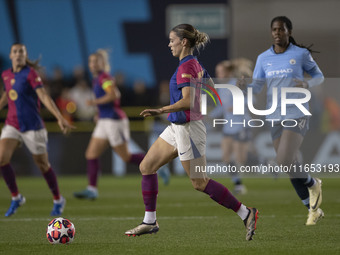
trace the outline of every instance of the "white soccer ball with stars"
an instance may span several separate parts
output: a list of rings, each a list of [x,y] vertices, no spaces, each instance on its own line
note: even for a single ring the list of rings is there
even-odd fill
[[[47,228],[47,233],[46,233],[48,241],[52,244],[68,244],[72,242],[73,242],[75,234],[75,229],[74,224],[69,220],[61,217],[53,219],[48,225]]]

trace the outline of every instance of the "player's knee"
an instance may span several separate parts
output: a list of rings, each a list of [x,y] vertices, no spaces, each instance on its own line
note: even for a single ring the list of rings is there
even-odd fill
[[[144,160],[140,163],[139,167],[140,171],[142,174],[143,175],[147,175],[156,173],[157,169],[153,169],[155,168],[145,160]]]
[[[285,166],[293,163],[294,159],[286,155],[284,156],[278,156],[276,160],[278,165],[280,165]]]
[[[132,155],[128,154],[126,155],[120,155],[121,159],[126,163],[130,162],[131,156]]]
[[[208,180],[203,178],[198,178],[200,179],[191,179],[192,184],[195,190],[203,192],[205,189],[208,182]]]
[[[92,153],[92,152],[87,150],[85,153],[85,156],[86,160],[90,160],[98,158]]]
[[[10,163],[10,159],[9,158],[2,155],[0,155],[0,166],[4,166]]]
[[[36,159],[35,164],[36,162],[37,167],[42,171],[40,172],[44,172],[48,171],[49,167],[50,169],[50,165],[48,161],[41,159]]]

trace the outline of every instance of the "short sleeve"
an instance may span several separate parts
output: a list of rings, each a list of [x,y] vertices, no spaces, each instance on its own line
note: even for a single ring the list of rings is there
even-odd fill
[[[27,79],[29,83],[32,87],[35,91],[35,89],[43,87],[42,79],[41,78],[36,71],[32,68],[31,68],[29,73]]]
[[[108,74],[107,73],[103,73],[100,78],[99,81],[103,90],[107,93],[111,91],[113,87],[114,83],[114,78]]]
[[[177,75],[176,80],[177,78],[177,84],[178,88],[182,88],[188,86],[190,86],[190,80],[193,78],[197,78],[197,74],[194,67],[192,66],[190,62],[188,64],[188,62],[183,64],[178,68]]]

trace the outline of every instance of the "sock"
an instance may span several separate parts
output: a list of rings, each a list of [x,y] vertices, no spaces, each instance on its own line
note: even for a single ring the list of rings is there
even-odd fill
[[[308,177],[307,178],[302,180],[304,182],[304,186],[305,185],[309,188],[313,186],[316,182],[314,178],[312,178],[308,173]]]
[[[304,183],[305,179],[297,178],[291,178],[290,180],[296,192],[300,198],[303,204],[308,208],[309,208],[309,193],[308,188]]]
[[[204,191],[207,194],[215,201],[225,207],[231,209],[236,212],[238,211],[241,205],[241,203],[232,195],[228,189],[221,184],[211,179],[210,179]]]
[[[87,190],[97,193],[98,191],[97,187],[96,187],[89,185],[87,186]]]
[[[17,187],[15,174],[13,169],[10,164],[6,164],[8,165],[1,166],[0,168],[4,179],[11,193],[12,197],[15,197],[19,195],[18,187]]]
[[[145,211],[145,215],[143,221],[144,223],[151,224],[155,223],[156,219],[156,211]]]
[[[142,161],[144,159],[145,155],[144,153],[140,153],[138,154],[131,154],[131,158],[130,158],[129,162],[132,163],[139,165]]]
[[[88,181],[90,186],[97,187],[98,174],[99,170],[99,160],[97,159],[91,159],[87,160],[87,169]]]
[[[17,196],[12,196],[12,200],[15,201],[16,201],[20,200],[22,196],[21,195],[19,192]]]
[[[153,222],[146,222],[147,223],[152,223],[155,221],[156,213],[156,206],[158,191],[158,179],[157,174],[153,174],[151,175],[143,175],[142,178],[142,184],[141,182],[142,189],[142,193],[145,206],[145,220],[149,221],[153,220]],[[147,213],[150,212],[151,214]]]
[[[52,168],[50,167],[47,172],[43,173],[43,175],[53,195],[54,200],[58,200],[60,199],[59,186],[58,188],[57,178]]]
[[[242,220],[245,220],[248,216],[250,212],[250,210],[244,205],[242,203],[238,211],[237,212],[237,213],[240,217]]]

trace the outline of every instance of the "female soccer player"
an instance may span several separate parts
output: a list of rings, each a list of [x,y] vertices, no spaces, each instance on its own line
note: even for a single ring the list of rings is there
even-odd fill
[[[109,75],[110,67],[108,53],[106,50],[99,49],[94,53],[90,55],[88,63],[90,71],[93,77],[93,89],[96,99],[87,101],[88,106],[98,106],[98,120],[85,154],[87,162],[88,187],[84,190],[79,192],[75,192],[74,195],[77,198],[84,198],[92,200],[97,198],[98,194],[97,187],[97,183],[99,168],[99,158],[106,149],[110,145],[115,152],[121,157],[123,161],[138,164],[141,162],[145,155],[143,153],[137,154],[131,154],[128,149],[128,143],[130,136],[129,123],[125,113],[120,107],[120,93],[115,83],[115,79]]]
[[[297,44],[292,36],[292,23],[286,16],[277,16],[271,22],[271,33],[274,43],[272,47],[258,56],[253,76],[253,81],[249,86],[254,88],[254,93],[258,93],[262,88],[265,83],[267,83],[267,110],[272,104],[272,100],[273,88],[298,87],[306,89],[321,84],[324,79],[323,75],[318,66],[311,56],[311,50],[307,48]],[[295,165],[298,173],[289,173],[290,179],[298,195],[301,199],[303,203],[309,210],[308,217],[306,225],[313,225],[325,215],[319,207],[322,201],[321,179],[313,178],[302,169],[301,173],[297,160],[297,156],[298,152],[308,128],[309,118],[293,104],[287,104],[287,115],[281,115],[281,108],[279,104],[275,112],[267,117],[267,119],[277,119],[271,130],[273,144],[277,154],[276,160],[278,165],[289,166]],[[280,122],[285,119],[295,120],[284,126]],[[290,93],[287,98],[299,99],[299,93],[292,95]],[[242,89],[246,85],[244,80],[239,80],[238,84]],[[304,80],[304,73],[309,74],[312,78],[308,81]],[[304,103],[303,106],[308,110],[308,104]],[[278,92],[279,97],[278,102],[280,102],[281,91]]]
[[[12,63],[12,67],[1,74],[5,85],[5,90],[0,99],[0,110],[8,103],[8,111],[6,121],[1,133],[0,148],[0,168],[4,179],[12,195],[12,201],[10,207],[4,216],[9,217],[16,212],[17,208],[25,203],[25,197],[20,194],[16,182],[14,171],[10,165],[10,161],[14,151],[23,141],[31,153],[34,161],[42,173],[53,195],[54,205],[51,214],[53,216],[58,216],[63,212],[66,201],[60,194],[56,176],[49,163],[47,149],[47,133],[42,120],[39,114],[41,101],[45,106],[56,118],[59,126],[63,133],[67,133],[73,126],[68,123],[62,116],[60,112],[44,88],[41,79],[36,70],[38,67],[38,62],[29,61],[26,47],[24,44],[16,43],[12,45],[9,57]]]
[[[218,89],[218,93],[222,101],[222,105],[218,105],[209,115],[210,117],[215,118],[223,115],[223,118],[229,121],[238,124],[228,125],[224,125],[223,130],[223,138],[221,146],[224,163],[235,165],[238,170],[240,166],[246,164],[249,150],[249,142],[251,138],[251,132],[250,128],[242,125],[243,121],[247,122],[251,118],[248,112],[243,115],[233,115],[233,98],[231,92],[225,89]],[[219,62],[215,68],[216,78],[222,83],[226,83],[236,85],[236,77],[240,77],[243,75],[249,76],[253,72],[250,68],[251,62],[245,59],[236,59],[228,61],[228,60]],[[233,184],[234,182],[234,194],[245,194],[247,191],[246,187],[242,184],[242,180],[238,173],[231,173]]]
[[[200,32],[192,26],[188,24],[182,24],[173,28],[169,35],[170,42],[168,46],[171,50],[173,56],[179,59],[179,65],[174,74],[171,78],[169,86],[170,90],[170,100],[171,104],[158,109],[147,109],[141,112],[143,117],[154,116],[166,113],[169,114],[168,119],[171,123],[154,143],[151,147],[140,165],[140,170],[142,174],[142,193],[145,206],[145,215],[142,223],[138,226],[125,232],[126,235],[131,235],[136,236],[149,233],[154,233],[159,230],[159,226],[156,220],[156,203],[158,191],[158,187],[157,170],[162,166],[178,156],[195,189],[199,191],[204,192],[219,204],[236,212],[244,222],[247,231],[246,240],[252,240],[256,226],[258,214],[258,210],[254,208],[248,208],[237,200],[229,191],[226,187],[204,175],[197,175],[191,170],[197,166],[205,166],[206,162],[205,155],[206,133],[205,127],[201,119],[202,117],[197,107],[201,98],[199,93],[195,93],[195,89],[190,87],[191,78],[195,79],[204,78],[209,78],[208,74],[193,55],[194,50],[204,46],[209,40],[207,34]],[[192,101],[190,98],[191,93]]]

